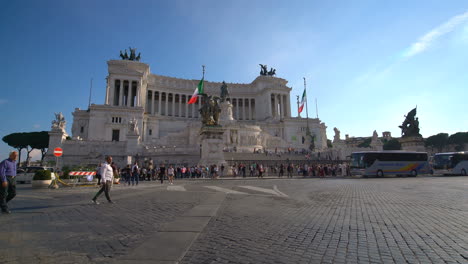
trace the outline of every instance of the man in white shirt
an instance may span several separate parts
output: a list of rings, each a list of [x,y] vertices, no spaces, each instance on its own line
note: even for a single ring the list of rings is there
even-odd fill
[[[92,200],[93,204],[99,204],[99,202],[97,202],[97,198],[104,192],[107,199],[109,203],[113,203],[113,202],[110,197],[109,194],[113,179],[113,170],[111,166],[112,161],[112,157],[107,155],[106,159],[106,163],[103,164],[100,169],[102,179],[101,180],[101,188],[96,194]]]

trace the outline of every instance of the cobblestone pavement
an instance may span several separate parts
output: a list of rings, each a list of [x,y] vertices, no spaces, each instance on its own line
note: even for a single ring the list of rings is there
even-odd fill
[[[189,209],[207,196],[202,193],[198,194],[191,193],[190,197],[182,197],[179,193],[157,192],[158,188],[146,188],[142,185],[141,188],[120,189],[111,193],[111,197],[115,200],[116,204],[110,204],[106,202],[103,194],[100,198],[101,204],[95,205],[91,203],[91,198],[98,189],[94,188],[30,191],[25,189],[22,196],[20,188],[18,197],[12,202],[12,215],[0,215],[0,226],[4,228],[0,234],[0,263],[73,263],[106,262],[110,259],[125,255],[151,235],[155,233],[160,225],[171,221],[176,216]]]
[[[468,263],[468,177],[459,177],[445,178],[429,177],[424,178],[354,179],[314,179],[264,182],[259,185],[268,185],[277,184],[281,191],[288,194],[292,199],[272,197],[229,195],[217,214],[185,256],[182,263]]]
[[[158,238],[160,227],[171,223],[204,201],[212,199],[214,194],[222,192],[226,194],[219,208],[195,241],[181,257],[181,263],[468,263],[468,177],[419,177],[413,178],[355,179],[283,179],[189,180],[177,181],[175,185],[144,182],[137,187],[116,186],[110,194],[117,204],[108,204],[102,195],[100,205],[91,204],[90,199],[98,188],[82,188],[51,190],[34,190],[20,185],[19,194],[12,203],[12,215],[0,215],[0,263],[132,263],[124,260],[127,255],[135,256],[135,249]],[[165,248],[154,248],[154,254],[158,255]]]

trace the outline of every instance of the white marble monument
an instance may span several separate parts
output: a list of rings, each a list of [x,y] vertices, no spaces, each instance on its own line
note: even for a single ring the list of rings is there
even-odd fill
[[[195,104],[187,104],[199,80],[180,79],[151,73],[149,65],[138,61],[126,60],[111,60],[107,62],[108,72],[105,97],[103,104],[93,104],[87,109],[75,109],[73,113],[72,138],[67,141],[65,133],[60,134],[56,128],[52,128],[50,147],[61,146],[64,150],[64,165],[100,163],[105,155],[112,155],[119,166],[127,165],[128,157],[137,155],[142,158],[153,159],[156,164],[161,163],[184,164],[189,165],[198,164],[203,150],[199,109],[201,105],[200,100]],[[309,148],[301,139],[306,136],[306,118],[291,117],[290,89],[285,79],[262,74],[250,83],[243,84],[235,83],[225,83],[229,88],[227,102],[223,102],[220,123],[225,130],[222,139],[223,149],[241,152],[252,152],[256,149],[277,149],[285,152],[289,147],[299,150]],[[311,133],[315,136],[314,144],[317,152],[327,149],[326,125],[317,118],[312,118],[308,121]],[[219,95],[222,82],[204,81],[205,94]]]

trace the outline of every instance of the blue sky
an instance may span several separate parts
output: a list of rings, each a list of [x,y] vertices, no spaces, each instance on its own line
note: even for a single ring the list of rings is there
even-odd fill
[[[250,83],[258,76],[260,63],[276,68],[278,77],[285,78],[293,89],[291,95],[292,115],[297,116],[296,97],[303,92],[303,77],[307,77],[309,116],[315,117],[315,98],[317,98],[320,119],[328,126],[327,137],[332,140],[334,127],[340,128],[342,136],[371,136],[374,129],[379,133],[390,131],[395,137],[400,135],[399,125],[403,122],[405,114],[417,105],[422,136],[426,137],[442,132],[451,133],[468,130],[467,105],[468,67],[468,3],[463,1],[248,1],[82,1],[5,1],[0,10],[0,47],[3,59],[0,69],[0,111],[2,118],[0,137],[16,132],[49,130],[55,112],[63,112],[70,132],[73,110],[78,107],[86,110],[88,103],[90,79],[93,78],[92,103],[103,104],[107,71],[106,60],[118,59],[119,50],[136,47],[142,55],[142,62],[149,64],[153,73],[181,78],[196,79],[201,77],[201,64],[206,65],[206,80],[239,83]],[[4,158],[11,148],[1,141],[0,154]]]

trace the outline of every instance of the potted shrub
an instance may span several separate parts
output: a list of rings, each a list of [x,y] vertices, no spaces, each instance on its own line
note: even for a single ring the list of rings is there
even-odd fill
[[[51,184],[52,180],[52,176],[51,171],[47,170],[37,170],[35,174],[32,181],[32,187],[35,188],[42,188],[47,187]]]

